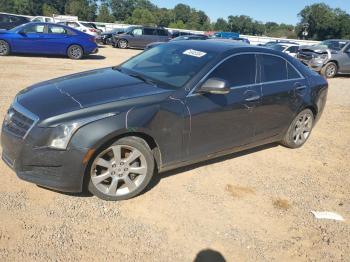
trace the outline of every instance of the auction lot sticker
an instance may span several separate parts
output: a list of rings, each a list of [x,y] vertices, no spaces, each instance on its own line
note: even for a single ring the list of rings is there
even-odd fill
[[[191,49],[189,49],[185,51],[184,50],[183,54],[195,57],[200,58],[206,55],[207,53]]]

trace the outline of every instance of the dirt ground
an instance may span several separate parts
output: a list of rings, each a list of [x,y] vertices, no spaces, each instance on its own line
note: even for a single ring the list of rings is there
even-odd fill
[[[96,261],[193,261],[199,252],[210,249],[228,261],[350,261],[350,77],[339,77],[330,81],[328,103],[325,111],[307,144],[302,149],[290,150],[278,145],[271,145],[207,162],[202,164],[162,174],[156,178],[148,192],[132,200],[116,203],[103,201],[88,195],[68,195],[48,190],[22,181],[1,161],[0,166],[0,261],[71,261],[75,260]],[[63,58],[13,56],[0,58],[0,118],[2,119],[13,98],[18,91],[34,83],[79,71],[116,65],[140,51],[119,49],[101,48],[98,56],[93,56],[81,61],[74,61]],[[345,218],[344,222],[314,219],[311,210],[337,212]],[[211,251],[200,254],[207,259]]]

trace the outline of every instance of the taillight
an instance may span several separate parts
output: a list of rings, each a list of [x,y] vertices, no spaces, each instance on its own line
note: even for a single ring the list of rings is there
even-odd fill
[[[95,37],[93,37],[89,38],[90,41],[95,43],[96,41]]]
[[[89,29],[91,32],[96,33],[98,31],[95,29]]]

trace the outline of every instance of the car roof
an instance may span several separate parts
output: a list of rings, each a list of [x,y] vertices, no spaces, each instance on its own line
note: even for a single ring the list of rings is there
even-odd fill
[[[281,55],[280,53],[268,48],[261,47],[249,45],[248,44],[231,40],[217,39],[209,39],[207,40],[190,40],[170,41],[169,44],[174,45],[181,45],[190,49],[200,49],[204,51],[212,52],[223,55],[227,53],[229,54],[237,52],[262,52]]]
[[[291,43],[287,42],[283,43],[285,42],[278,42],[280,43],[276,43],[276,45],[285,46],[299,46],[299,44],[295,43]]]

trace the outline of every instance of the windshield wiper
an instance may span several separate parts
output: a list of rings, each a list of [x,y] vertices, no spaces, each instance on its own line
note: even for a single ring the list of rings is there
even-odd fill
[[[130,76],[138,79],[148,84],[150,84],[154,86],[157,86],[157,83],[154,81],[148,78],[142,76],[138,74],[130,73],[131,74],[127,74]]]

